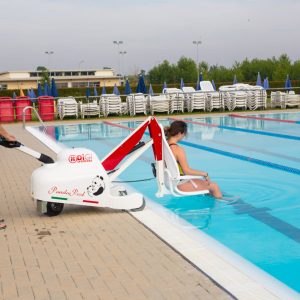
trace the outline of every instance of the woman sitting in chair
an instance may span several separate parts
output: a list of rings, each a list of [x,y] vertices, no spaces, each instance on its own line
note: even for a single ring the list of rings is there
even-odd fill
[[[203,176],[206,180],[195,179],[184,181],[177,186],[179,190],[184,192],[188,192],[200,190],[209,190],[211,195],[217,198],[222,198],[222,194],[219,187],[217,183],[211,182],[207,172],[202,171],[193,169],[189,167],[184,149],[180,146],[177,143],[185,137],[187,133],[187,124],[182,121],[175,121],[171,123],[170,127],[166,127],[164,128],[166,138],[172,152],[178,164],[180,175],[196,175]]]

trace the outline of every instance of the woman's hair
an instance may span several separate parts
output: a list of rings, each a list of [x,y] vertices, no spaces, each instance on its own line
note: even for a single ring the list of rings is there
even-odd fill
[[[179,133],[182,133],[187,134],[187,124],[183,121],[177,120],[173,122],[172,122],[170,126],[165,127],[164,130],[166,137],[169,138],[173,136],[175,136]]]

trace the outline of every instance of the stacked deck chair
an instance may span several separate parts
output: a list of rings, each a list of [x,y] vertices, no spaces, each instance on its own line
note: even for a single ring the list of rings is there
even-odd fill
[[[277,92],[271,92],[271,108],[282,107],[282,103],[285,99],[286,93],[279,91],[275,91]]]
[[[247,93],[243,84],[233,84],[235,85],[225,86],[221,86],[219,90],[222,95],[223,100],[224,98],[224,102],[225,108],[226,108],[231,111],[237,108],[240,109],[245,109],[246,111],[247,105]]]
[[[100,101],[100,109],[102,114],[106,117],[111,114],[116,114],[121,115],[122,113],[122,108],[121,97],[117,95],[113,94],[105,94],[101,96]]]
[[[207,98],[205,93],[200,91],[194,91],[196,90],[192,87],[182,87],[182,89],[181,89],[184,95],[185,109],[189,112],[191,112],[195,110],[204,110],[205,112],[206,106]]]
[[[152,115],[156,112],[161,112],[159,113],[165,112],[169,114],[170,113],[169,104],[169,99],[167,95],[168,94],[159,94],[161,95],[153,96],[149,95],[148,97],[149,101],[149,107],[151,115]]]
[[[292,107],[296,107],[300,108],[300,95],[295,94],[295,92],[293,91],[289,91],[287,94],[286,92],[281,103],[281,107],[283,108]]]
[[[259,108],[265,109],[266,107],[267,99],[267,95],[266,91],[263,87],[259,86],[244,85],[247,91],[247,107],[251,110],[255,110]]]
[[[79,102],[80,112],[82,118],[83,120],[85,116],[99,116],[100,118],[100,106],[97,102],[97,100],[93,100],[92,102],[84,103],[84,105],[81,101]]]
[[[175,111],[179,111],[184,112],[184,95],[181,89],[173,88],[164,88],[163,90],[163,94],[166,94],[169,100],[169,109],[170,113],[173,113]]]
[[[128,112],[131,115],[129,116],[134,116],[137,114],[142,113],[145,115],[147,115],[147,99],[143,93],[135,93],[131,94],[126,97],[126,100]]]
[[[59,116],[61,120],[66,116],[76,116],[77,119],[78,117],[78,104],[74,97],[69,97],[65,98],[59,98],[57,101],[57,111]]]
[[[224,106],[222,98],[220,96],[219,92],[216,92],[211,82],[209,81],[200,81],[200,88],[202,92],[205,92],[207,99],[206,105],[206,109],[209,111],[211,111],[214,109],[224,109]]]

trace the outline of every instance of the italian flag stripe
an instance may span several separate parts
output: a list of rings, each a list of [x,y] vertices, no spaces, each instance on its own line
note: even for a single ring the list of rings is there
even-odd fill
[[[60,197],[51,196],[51,199],[62,200],[68,200],[68,198]]]
[[[99,202],[100,201],[88,200],[83,200],[83,202],[88,203],[93,203],[98,204]]]

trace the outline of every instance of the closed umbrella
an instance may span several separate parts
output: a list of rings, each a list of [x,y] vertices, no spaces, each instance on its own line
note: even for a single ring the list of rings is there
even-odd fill
[[[139,79],[138,85],[136,91],[137,93],[141,93],[145,94],[147,93],[147,89],[144,81],[144,77],[141,75],[140,74]]]
[[[14,90],[12,98],[15,99],[16,99],[17,96]]]
[[[128,95],[132,93],[131,87],[130,86],[128,78],[126,81],[125,88],[125,94]]]
[[[44,95],[47,96],[49,95],[49,87],[47,82],[45,82],[44,85]]]
[[[167,86],[166,82],[164,82],[162,90],[165,91],[163,90],[167,88]]]
[[[52,78],[51,85],[51,92],[52,96],[56,98],[57,96],[58,98],[58,93],[56,85],[55,80],[56,79]]]
[[[150,83],[148,94],[152,96],[154,95],[153,89],[151,84]]]
[[[102,94],[101,92],[102,95],[107,94],[105,86],[103,86],[102,89]]]
[[[97,89],[95,84],[94,86],[94,96],[98,96],[98,94]]]
[[[118,95],[120,95],[120,93],[116,84],[114,85],[113,94]]]
[[[200,73],[199,78],[199,82],[203,81],[203,75],[204,74]]]
[[[181,90],[184,86],[184,83],[183,78],[181,78],[180,87]]]
[[[211,82],[214,89],[216,92],[216,86],[214,80],[211,81]]]
[[[40,83],[38,83],[38,90],[37,88],[38,97],[43,96],[43,93],[42,88]]]
[[[197,91],[201,90],[200,83],[200,81],[198,80],[196,85],[196,89]]]
[[[268,78],[267,76],[264,80],[264,81],[263,85],[264,89],[268,90],[270,88]]]
[[[90,89],[88,86],[86,89],[86,97],[89,98],[90,96]]]
[[[289,75],[287,75],[287,78],[285,82],[285,88],[287,89],[291,89],[292,87],[291,81]]]
[[[233,84],[237,84],[238,83],[237,78],[236,74],[235,76],[234,74]]]
[[[256,86],[262,86],[261,77],[260,72],[258,72],[257,77]]]
[[[35,99],[37,98],[35,93],[33,89],[31,89],[31,100],[34,104],[37,100]]]

